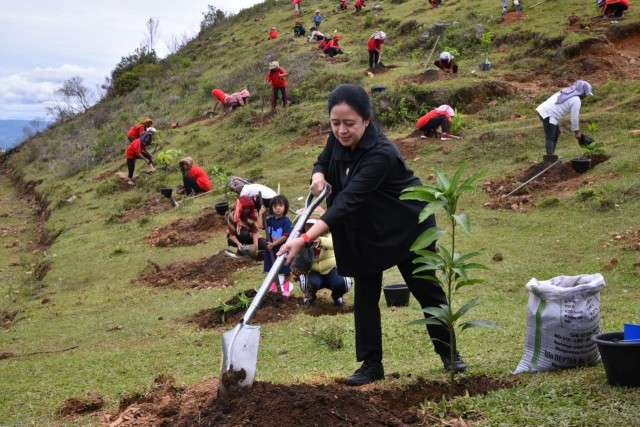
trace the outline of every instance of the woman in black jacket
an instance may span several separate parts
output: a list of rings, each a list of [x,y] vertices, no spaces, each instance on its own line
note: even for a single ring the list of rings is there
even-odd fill
[[[411,186],[420,185],[420,181],[406,165],[397,148],[372,121],[372,107],[368,96],[362,87],[354,85],[340,85],[331,93],[328,104],[332,132],[313,169],[311,191],[317,195],[328,182],[332,187],[332,192],[327,201],[328,209],[319,221],[308,231],[281,248],[279,255],[288,252],[289,263],[305,244],[316,239],[328,231],[332,233],[338,272],[342,276],[355,278],[354,306],[357,360],[364,364],[345,380],[348,385],[363,385],[383,378],[381,324],[379,302],[382,284],[383,271],[393,266],[398,267],[411,292],[423,307],[446,304],[446,297],[441,287],[429,280],[414,278],[412,273],[415,256],[409,248],[422,231],[436,224],[433,216],[419,225],[418,216],[425,204],[415,201],[400,200],[401,191]],[[466,366],[458,354],[454,367],[448,365],[449,333],[445,327],[430,325],[427,328],[436,351],[441,357],[446,369],[465,370]]]

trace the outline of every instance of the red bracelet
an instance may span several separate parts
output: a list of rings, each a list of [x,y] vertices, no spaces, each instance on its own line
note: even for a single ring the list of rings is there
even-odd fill
[[[309,236],[305,233],[303,233],[303,234],[299,236],[301,237],[305,244],[309,243],[311,240]]]

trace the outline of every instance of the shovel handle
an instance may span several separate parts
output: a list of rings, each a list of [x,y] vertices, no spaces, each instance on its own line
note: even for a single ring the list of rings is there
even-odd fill
[[[246,324],[250,321],[272,282],[276,277],[284,263],[287,255],[284,254],[277,257],[275,261],[257,292],[251,303],[240,322],[242,324]],[[305,209],[296,222],[292,231],[287,239],[287,243],[296,238],[297,238],[311,214],[320,204],[323,200],[331,191],[331,187],[328,183],[323,190],[318,196],[314,198],[309,194],[306,200]]]

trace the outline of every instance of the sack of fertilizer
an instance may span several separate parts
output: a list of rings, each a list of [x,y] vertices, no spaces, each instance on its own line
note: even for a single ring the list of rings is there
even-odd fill
[[[603,277],[600,273],[574,276],[559,276],[543,282],[533,278],[525,285],[529,292],[527,315],[527,326],[524,355],[513,373],[538,372],[588,365],[599,361],[599,355],[596,344],[590,338],[600,332],[600,290],[606,285]]]

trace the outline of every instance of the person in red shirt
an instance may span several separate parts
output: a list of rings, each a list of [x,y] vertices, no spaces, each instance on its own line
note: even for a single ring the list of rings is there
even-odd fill
[[[270,40],[276,39],[279,35],[279,32],[278,32],[276,27],[271,27],[268,38]]]
[[[356,12],[360,12],[363,7],[366,7],[365,0],[356,0],[354,5]]]
[[[629,7],[629,0],[606,0],[603,2],[601,2],[603,10],[603,15],[608,18],[622,18],[625,12]]]
[[[238,107],[245,106],[248,102],[248,100],[251,95],[246,87],[240,91],[231,94],[227,94],[222,90],[218,88],[212,90],[211,93],[213,99],[213,103],[212,112],[215,113],[217,109],[218,105],[222,105],[223,110],[227,112],[231,111]]]
[[[125,151],[125,155],[128,169],[128,185],[134,185],[133,177],[134,175],[136,160],[139,158],[143,158],[149,165],[151,170],[154,171],[155,169],[152,157],[150,153],[148,153],[147,148],[152,142],[153,136],[157,130],[150,126],[140,137],[131,142]]]
[[[302,0],[292,0],[293,6],[294,4],[294,9],[297,16],[299,16],[303,13],[302,12],[301,6]]]
[[[210,191],[212,188],[212,184],[208,175],[204,169],[198,166],[194,165],[193,159],[190,157],[185,157],[179,161],[179,167],[182,173],[183,178],[184,194],[188,195],[202,193]]]
[[[442,140],[449,139],[448,134],[450,130],[451,119],[455,114],[453,108],[448,105],[441,105],[441,106],[431,111],[419,118],[415,127],[423,132],[422,138],[433,137],[437,137],[437,129],[442,128]]]
[[[339,54],[344,53],[343,52],[339,44],[339,40],[341,40],[341,36],[339,34],[335,34],[325,45],[323,51],[328,57],[333,57]]]
[[[127,134],[129,142],[131,142],[140,137],[153,123],[151,118],[145,118],[142,122],[135,125],[130,128]]]
[[[436,8],[442,5],[442,0],[429,0],[430,5],[431,3],[432,8]]]
[[[368,40],[369,64],[369,68],[373,69],[377,67],[380,61],[380,57],[382,53],[383,47],[384,42],[386,38],[386,34],[382,31],[376,31]]]
[[[266,77],[266,81],[271,84],[273,90],[272,97],[272,112],[276,113],[276,109],[278,97],[278,93],[281,93],[282,99],[283,107],[287,107],[288,100],[287,95],[287,88],[288,84],[287,80],[288,72],[284,68],[280,67],[278,61],[272,61],[269,65],[269,72]]]
[[[338,10],[347,10],[348,8],[348,0],[340,0],[339,7],[338,5]]]

